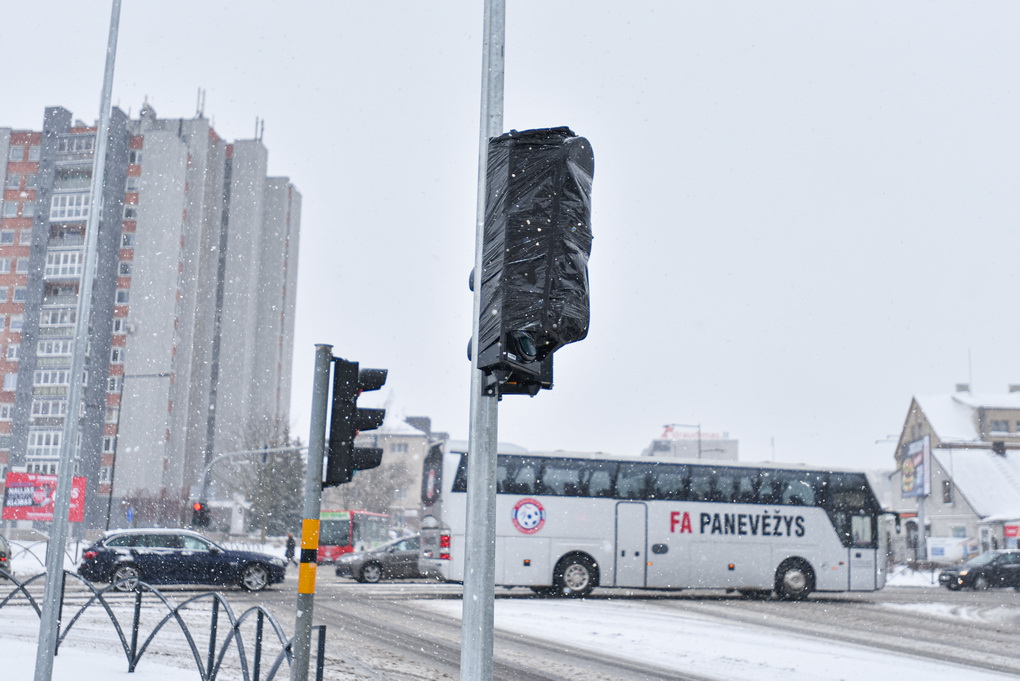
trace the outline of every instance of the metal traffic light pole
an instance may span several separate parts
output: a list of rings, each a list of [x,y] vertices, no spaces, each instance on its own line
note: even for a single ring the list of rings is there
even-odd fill
[[[476,681],[490,681],[493,674],[494,585],[495,571],[495,492],[498,413],[498,393],[485,394],[486,375],[478,368],[479,346],[479,321],[481,306],[488,141],[502,132],[503,114],[505,20],[505,0],[485,0],[477,205],[473,311],[471,399],[467,492],[466,541],[467,545],[462,612],[461,679]]]
[[[118,36],[121,0],[113,0],[94,156],[90,209],[87,224],[83,271],[79,286],[75,336],[69,373],[70,383],[68,402],[62,436],[52,524],[46,555],[46,579],[37,650],[34,681],[47,681],[52,679],[53,665],[60,622],[60,599],[63,586],[63,562],[72,484],[77,462],[78,417],[82,398],[82,378],[86,365],[85,353],[89,337],[92,292],[95,276],[98,236],[104,193],[104,178],[111,111],[112,87]],[[96,366],[92,366],[93,376],[102,375]]]

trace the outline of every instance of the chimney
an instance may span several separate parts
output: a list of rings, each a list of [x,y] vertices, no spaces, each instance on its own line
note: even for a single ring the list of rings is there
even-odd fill
[[[957,383],[955,386],[955,391],[958,393],[970,393],[970,383]]]

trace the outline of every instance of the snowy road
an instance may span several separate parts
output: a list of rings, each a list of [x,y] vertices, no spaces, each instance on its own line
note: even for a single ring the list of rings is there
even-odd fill
[[[803,603],[748,600],[715,592],[664,594],[603,590],[584,602],[528,598],[523,590],[500,590],[496,606],[495,678],[504,681],[648,681],[666,679],[699,681],[846,680],[891,678],[890,669],[898,681],[986,681],[1020,677],[1020,652],[1015,631],[1020,630],[1020,594],[1008,590],[951,593],[941,589],[891,588],[875,594],[816,596]],[[333,681],[456,680],[459,663],[460,588],[454,585],[399,583],[364,585],[328,576],[320,580],[315,620],[328,626],[326,679]],[[38,622],[28,608],[4,609],[0,618],[0,658],[23,658]],[[232,590],[227,595],[239,610],[257,602],[267,604],[289,631],[293,624],[294,584],[290,581],[257,596]],[[67,657],[113,649],[112,642],[97,620],[73,635],[65,646]],[[168,664],[187,670],[190,662],[178,639],[156,643],[152,657],[144,659],[138,672]],[[127,671],[122,658],[113,658],[99,679],[117,678],[109,669]],[[68,665],[74,672],[54,678],[93,681],[79,665]],[[197,591],[171,587],[169,598],[180,601]],[[198,678],[194,665],[176,678]],[[25,674],[11,673],[8,678],[30,678],[30,665]]]

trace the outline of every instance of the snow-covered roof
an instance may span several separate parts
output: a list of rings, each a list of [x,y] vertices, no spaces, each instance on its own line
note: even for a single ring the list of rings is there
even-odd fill
[[[980,438],[974,413],[975,408],[983,405],[974,403],[975,396],[965,393],[918,395],[914,397],[935,433],[942,442],[952,441],[961,442],[979,442]]]
[[[963,495],[978,514],[987,519],[991,517],[1009,519],[1020,518],[1020,450],[1007,450],[1003,456],[987,449],[941,448],[932,450],[932,456],[951,476],[959,493]]]

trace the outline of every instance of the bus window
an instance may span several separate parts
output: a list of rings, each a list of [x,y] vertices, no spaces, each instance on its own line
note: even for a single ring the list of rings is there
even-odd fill
[[[876,546],[873,534],[873,525],[871,516],[863,515],[855,515],[851,517],[852,541],[852,546],[859,548],[868,548]]]
[[[760,476],[760,483],[758,491],[758,503],[771,505],[779,503],[782,494],[783,482],[780,478],[779,471],[766,469],[761,471]]]
[[[685,466],[673,465],[658,465],[653,470],[654,480],[651,498],[669,500],[685,500],[685,495],[684,489],[686,474]]]
[[[819,498],[825,476],[809,471],[781,471],[781,475],[786,478],[786,484],[781,494],[780,503],[788,505],[804,505],[811,506],[818,505]]]
[[[733,501],[737,503],[754,503],[757,498],[758,472],[752,469],[735,469],[736,477],[734,484],[734,494]]]
[[[539,461],[533,458],[512,456],[502,456],[498,458],[497,471],[497,493],[527,495],[540,493],[535,489],[538,476]]]
[[[689,487],[689,499],[692,501],[709,501],[711,496],[713,469],[705,467],[698,466],[691,468]]]
[[[562,496],[582,496],[581,473],[582,462],[560,459],[545,459],[541,471],[541,475],[537,493],[542,494]]]
[[[611,462],[589,461],[581,470],[581,496],[608,498],[613,496],[613,479],[615,478],[616,464]]]
[[[617,497],[623,499],[647,499],[649,495],[651,473],[647,464],[620,463],[617,478]]]

